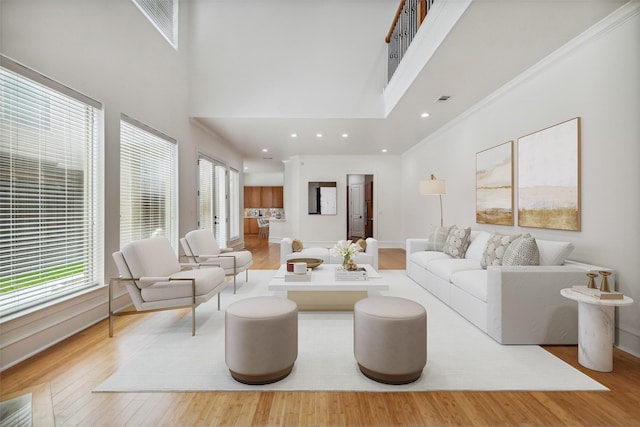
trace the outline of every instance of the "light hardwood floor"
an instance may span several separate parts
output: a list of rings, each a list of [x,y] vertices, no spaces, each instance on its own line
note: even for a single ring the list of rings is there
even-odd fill
[[[304,426],[317,425],[340,426],[444,426],[640,426],[640,359],[619,350],[614,349],[614,373],[594,372],[577,365],[577,348],[573,346],[547,347],[548,351],[610,388],[610,392],[422,392],[398,393],[298,392],[259,392],[153,393],[92,393],[92,389],[114,372],[133,354],[152,341],[168,325],[189,314],[188,309],[117,318],[115,338],[109,339],[106,320],[0,374],[0,400],[26,393],[33,393],[35,425],[78,426],[160,426],[195,426],[216,425],[233,426],[268,425]],[[248,237],[245,244],[253,253],[255,269],[275,269],[279,262],[279,245]],[[404,250],[380,249],[380,269],[405,269]]]

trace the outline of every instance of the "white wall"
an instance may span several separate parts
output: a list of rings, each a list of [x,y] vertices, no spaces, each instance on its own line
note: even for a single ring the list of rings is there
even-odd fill
[[[242,171],[242,157],[219,138],[189,120],[189,52],[186,34],[189,2],[182,2],[180,12],[181,44],[178,51],[171,47],[130,0],[91,1],[83,0],[67,0],[61,1],[39,0],[14,1],[2,0],[0,7],[0,52],[32,69],[103,103],[104,107],[104,161],[105,173],[104,234],[105,281],[117,274],[110,254],[119,249],[119,114],[124,113],[176,139],[179,146],[179,235],[196,226],[197,203],[196,196],[196,157],[199,150]],[[86,299],[85,304],[68,302],[65,310],[53,307],[33,318],[26,316],[11,324],[2,324],[2,358],[0,369],[106,316],[107,289],[102,288]],[[33,339],[37,327],[46,329]]]
[[[638,239],[640,228],[640,119],[640,4],[635,2],[605,20],[507,85],[402,156],[403,232],[405,237],[425,236],[429,226],[439,222],[438,198],[418,195],[418,181],[432,173],[447,181],[447,193],[444,197],[444,217],[447,224],[469,225],[477,229],[495,230],[507,233],[524,231],[545,239],[570,240],[576,247],[570,258],[615,269],[618,289],[636,300],[634,306],[618,309],[618,346],[640,356],[640,311],[636,307],[640,302],[640,245]],[[517,186],[517,138],[577,116],[582,118],[581,138],[582,228],[581,232],[571,232],[475,224],[475,161],[477,152],[510,140],[516,141],[515,165]]]
[[[244,173],[244,186],[284,186],[284,171],[282,172],[273,172],[251,173]]]
[[[386,83],[386,44],[384,40],[398,3],[392,0],[330,0],[320,1],[278,0],[267,1],[245,0],[241,2],[234,0],[192,0],[193,59],[192,88],[193,115],[199,117],[314,117],[318,118],[359,117],[383,117],[384,109],[381,93]]]
[[[379,240],[381,247],[404,247],[403,241],[398,238],[402,235],[401,218],[401,192],[397,190],[401,187],[400,156],[297,156],[285,163],[285,209],[291,237],[300,239],[305,242],[329,244],[347,237],[347,176],[351,174],[373,175],[374,183],[374,237]],[[308,215],[308,185],[309,181],[337,181],[337,215]]]

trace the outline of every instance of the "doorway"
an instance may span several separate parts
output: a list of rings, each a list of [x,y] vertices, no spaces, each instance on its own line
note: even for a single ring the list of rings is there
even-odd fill
[[[373,233],[374,209],[373,175],[361,174],[347,174],[347,238],[351,240],[364,239],[368,237],[374,237]]]

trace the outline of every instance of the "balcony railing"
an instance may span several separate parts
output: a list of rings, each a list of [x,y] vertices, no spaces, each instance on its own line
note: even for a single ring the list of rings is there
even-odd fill
[[[417,31],[435,0],[401,0],[397,10],[393,21],[385,40],[388,45],[388,82],[391,78],[407,50]]]

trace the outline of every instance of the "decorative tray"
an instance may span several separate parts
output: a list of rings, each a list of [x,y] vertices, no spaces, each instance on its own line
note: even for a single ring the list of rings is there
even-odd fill
[[[314,258],[295,258],[287,260],[287,263],[303,262],[307,263],[307,267],[313,269],[317,267],[323,263],[324,262],[322,259]]]

